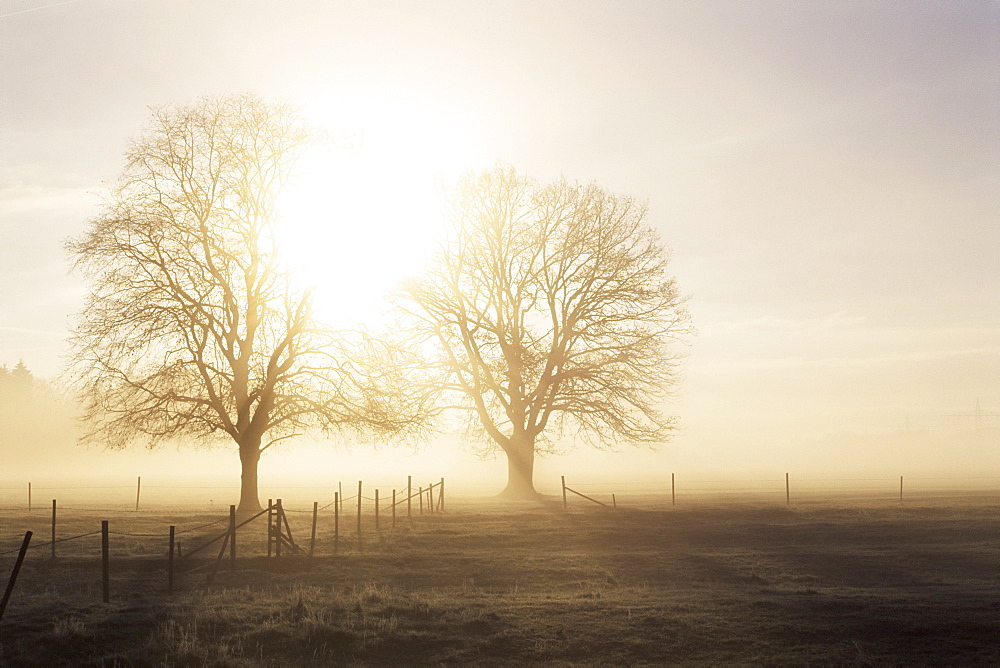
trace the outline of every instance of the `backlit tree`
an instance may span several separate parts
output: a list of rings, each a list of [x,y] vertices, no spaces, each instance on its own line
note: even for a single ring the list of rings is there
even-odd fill
[[[632,198],[607,192],[596,185],[577,186],[564,181],[540,185],[507,168],[499,168],[464,179],[456,191],[450,213],[451,235],[442,245],[425,277],[406,286],[399,303],[412,320],[418,340],[435,353],[429,367],[439,374],[434,384],[444,405],[464,411],[483,441],[507,454],[509,477],[504,496],[532,497],[535,453],[550,451],[567,438],[580,438],[602,448],[625,442],[663,443],[675,428],[676,418],[663,414],[664,403],[678,379],[677,343],[692,331],[688,314],[674,278],[668,272],[668,255],[654,230],[645,224],[646,208]]]
[[[381,433],[403,429],[412,422],[399,415],[401,406],[375,376],[363,373],[353,349],[315,321],[309,293],[295,289],[277,254],[275,202],[294,165],[311,140],[311,132],[293,110],[248,94],[202,99],[193,105],[156,108],[148,131],[128,146],[125,168],[102,213],[90,223],[85,235],[68,243],[76,265],[90,281],[90,292],[73,334],[71,371],[80,385],[89,440],[118,449],[139,441],[152,447],[168,440],[208,441],[218,437],[236,444],[242,467],[240,511],[258,510],[258,464],[262,451],[308,429],[335,430],[352,427]],[[376,342],[358,341],[377,353]]]

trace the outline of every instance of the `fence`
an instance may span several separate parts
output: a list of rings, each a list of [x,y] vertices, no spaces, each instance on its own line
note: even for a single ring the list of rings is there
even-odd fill
[[[207,571],[207,583],[213,582],[228,549],[230,568],[235,570],[237,555],[237,539],[239,531],[267,515],[266,558],[278,558],[292,554],[313,557],[316,553],[317,531],[321,511],[327,511],[331,516],[333,527],[332,535],[333,555],[341,551],[341,519],[347,501],[355,501],[357,506],[357,549],[362,550],[364,545],[362,520],[364,501],[373,501],[374,534],[381,541],[384,514],[394,530],[399,516],[411,519],[417,515],[442,513],[445,508],[445,479],[414,488],[411,475],[405,487],[392,489],[390,497],[383,497],[379,488],[373,490],[373,496],[364,495],[364,481],[358,481],[358,494],[348,497],[342,496],[339,485],[332,501],[323,506],[314,500],[311,510],[285,509],[282,499],[269,499],[266,508],[238,522],[236,505],[229,506],[227,517],[183,527],[163,522],[161,531],[111,531],[112,520],[101,518],[99,530],[77,532],[68,536],[58,536],[60,510],[76,510],[73,520],[76,525],[90,521],[85,513],[108,513],[103,509],[60,506],[56,499],[51,500],[51,541],[30,543],[32,532],[28,531],[20,546],[5,549],[5,543],[0,541],[0,559],[17,552],[17,561],[9,579],[0,607],[0,619],[14,588],[20,568],[29,550],[48,550],[52,559],[57,558],[57,547],[101,535],[101,589],[103,602],[109,603],[111,594],[110,581],[111,537],[163,539],[167,558],[155,557],[158,563],[164,560],[167,595],[174,593],[175,572],[186,574]],[[308,549],[294,539],[287,513],[310,513],[311,519]],[[157,518],[140,512],[140,479],[137,483],[137,498],[134,510],[130,510],[125,521],[157,522]],[[205,563],[199,563],[193,558],[221,541],[219,553]],[[194,545],[182,553],[180,536],[193,533]],[[228,526],[216,535],[205,531],[224,524]]]
[[[832,500],[885,498],[903,500],[907,498],[945,498],[963,496],[973,493],[1000,493],[1000,476],[964,476],[960,477],[914,476],[849,478],[841,477],[794,477],[787,471],[781,477],[742,479],[685,479],[672,472],[669,479],[658,482],[621,481],[617,482],[591,481],[567,485],[566,476],[561,476],[561,496],[564,509],[569,509],[571,500],[579,497],[593,504],[616,509],[623,498],[648,497],[668,497],[670,507],[687,502],[753,500],[783,501],[785,505],[791,505],[794,500]]]
[[[816,498],[825,496],[838,499],[857,497],[947,494],[963,490],[1000,490],[1000,476],[967,476],[827,477],[798,476],[785,472],[770,478],[725,478],[683,477],[671,472],[669,481],[576,481],[562,492],[562,496],[572,495],[613,507],[625,497],[670,495],[671,505],[677,505],[678,500],[734,499],[783,497],[788,504],[794,496]],[[231,498],[239,494],[239,487],[225,486],[172,485],[144,484],[140,476],[133,485],[78,486],[74,485],[38,485],[28,482],[20,486],[0,486],[0,508],[27,508],[30,512],[46,507],[50,498],[68,498],[71,502],[60,504],[65,510],[120,513],[183,505],[205,506],[205,497],[210,495],[207,506],[224,511],[228,504],[215,503],[215,497]],[[361,499],[376,503],[376,497],[384,490],[392,489],[393,497],[380,496],[377,504],[389,503],[388,512],[397,511],[396,499],[404,490],[408,514],[438,506],[435,496],[444,496],[444,479],[427,486],[414,488],[409,476],[406,487],[366,484],[357,493],[345,494],[343,483],[338,483],[335,493],[339,495],[339,509],[343,514],[346,503]],[[279,490],[262,486],[260,493],[275,497],[280,493],[288,501],[307,502],[330,493],[330,486],[284,486]],[[101,508],[88,502],[96,492],[103,496]],[[561,489],[567,485],[563,476]],[[364,489],[373,490],[366,495]]]
[[[270,499],[264,509],[239,522],[235,506],[229,506],[227,515],[180,526],[143,511],[141,477],[136,480],[134,505],[116,512],[105,508],[60,505],[56,499],[51,499],[51,532],[49,541],[31,543],[32,531],[26,531],[19,545],[0,531],[0,559],[18,553],[0,605],[0,618],[7,606],[19,572],[30,550],[47,550],[54,560],[63,546],[100,535],[102,601],[107,602],[111,599],[110,573],[112,539],[161,539],[167,555],[153,558],[164,566],[166,594],[174,591],[175,575],[205,572],[209,583],[217,576],[228,549],[230,569],[236,569],[238,542],[244,557],[254,557],[253,534],[246,543],[248,527],[266,515],[266,559],[295,555],[315,557],[321,511],[332,525],[329,540],[331,554],[338,555],[347,536],[342,527],[352,513],[356,515],[355,543],[358,551],[363,551],[366,539],[362,520],[367,500],[371,525],[368,535],[380,540],[386,523],[393,530],[400,519],[445,511],[445,479],[414,487],[411,475],[404,486],[392,487],[389,496],[383,495],[383,487],[371,486],[367,495],[364,481],[358,481],[356,493],[346,496],[340,483],[325,506],[313,500],[311,510],[286,508],[282,498]],[[652,495],[660,506],[669,502],[669,507],[724,498],[764,500],[789,505],[795,500],[858,496],[903,500],[913,497],[941,498],[948,489],[975,486],[979,492],[1000,493],[1000,476],[960,477],[796,478],[786,471],[782,476],[768,479],[687,479],[671,473],[670,480],[658,483],[627,481],[614,482],[598,481],[568,484],[565,475],[560,480],[563,509],[569,510],[571,500],[615,510],[643,497],[644,506]],[[67,536],[58,534],[60,510],[74,510],[73,521],[77,527],[98,519],[87,513],[100,513],[100,529],[79,531]],[[308,547],[294,539],[289,513],[310,515]],[[29,495],[53,488],[28,486],[22,490],[30,496],[13,509],[28,508],[30,517],[40,505]],[[149,531],[112,531],[115,522],[151,524]],[[218,554],[200,562],[193,558],[220,542]],[[182,552],[182,536],[193,545]],[[211,533],[211,528],[226,525],[219,533]],[[74,490],[95,488],[69,487]]]
[[[119,512],[130,510],[139,511],[150,507],[181,506],[216,507],[224,511],[230,502],[219,503],[219,499],[231,499],[239,495],[240,486],[150,484],[140,476],[131,484],[87,485],[57,484],[41,484],[31,481],[18,485],[0,485],[0,508],[25,508],[35,510],[46,506],[51,498],[58,498],[68,510],[72,506],[74,510],[112,510]],[[281,493],[288,501],[307,502],[319,497],[330,498],[330,485],[284,485],[279,487],[263,486],[258,489],[261,495],[275,497]],[[366,489],[391,490],[393,486],[390,481],[379,484],[366,483]],[[343,493],[343,483],[338,483],[337,488],[344,500],[356,498]],[[99,494],[102,498],[101,508],[94,507],[92,499]],[[433,483],[434,495],[438,494],[439,482]],[[417,503],[416,490],[412,502]],[[426,493],[430,485],[423,489]]]

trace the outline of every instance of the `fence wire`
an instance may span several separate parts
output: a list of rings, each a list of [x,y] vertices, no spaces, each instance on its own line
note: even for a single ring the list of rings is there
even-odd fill
[[[39,547],[50,547],[54,544],[71,541],[94,535],[101,534],[101,530],[58,539],[54,541],[50,540],[44,543],[30,543],[27,549],[33,549]],[[20,551],[20,546],[6,551],[0,551],[0,555],[11,554]]]

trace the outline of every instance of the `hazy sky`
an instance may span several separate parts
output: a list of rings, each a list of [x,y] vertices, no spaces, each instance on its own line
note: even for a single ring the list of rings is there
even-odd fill
[[[946,415],[970,412],[978,399],[985,410],[1000,410],[1000,4],[988,1],[580,2],[263,2],[76,0],[0,0],[0,363],[24,362],[43,377],[57,374],[69,318],[80,306],[84,286],[68,273],[62,240],[81,231],[98,209],[100,188],[120,172],[124,143],[147,123],[149,105],[190,102],[199,95],[248,90],[305,105],[335,127],[406,146],[396,164],[396,177],[409,170],[427,183],[459,166],[482,167],[501,159],[541,179],[564,175],[649,199],[649,221],[663,233],[700,334],[693,341],[676,408],[685,426],[673,445],[658,454],[636,453],[635,466],[754,458],[763,449],[783,453],[848,434],[885,433],[911,424],[956,429],[971,423]],[[360,226],[342,209],[324,238],[330,264],[370,259],[380,274],[427,228],[407,222],[404,196],[370,193],[376,215]],[[839,445],[815,446],[835,460]]]

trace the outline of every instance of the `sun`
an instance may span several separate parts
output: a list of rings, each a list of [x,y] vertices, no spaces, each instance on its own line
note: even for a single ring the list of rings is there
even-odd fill
[[[306,113],[315,125],[325,128],[333,138],[311,149],[296,166],[297,173],[278,199],[281,220],[281,251],[301,281],[314,289],[319,315],[330,324],[347,326],[378,317],[385,297],[402,278],[419,272],[427,255],[439,241],[443,232],[441,186],[475,164],[472,127],[451,109],[414,94],[362,94],[343,94],[320,99],[306,106]]]

